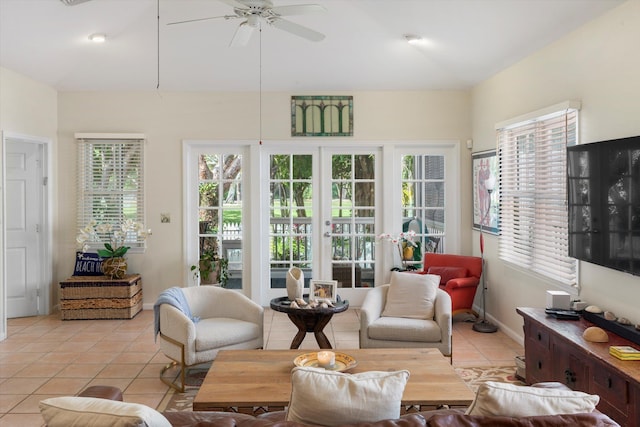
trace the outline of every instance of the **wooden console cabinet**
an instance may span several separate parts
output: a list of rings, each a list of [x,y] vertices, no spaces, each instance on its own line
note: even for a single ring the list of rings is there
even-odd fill
[[[106,276],[74,276],[60,283],[60,307],[62,320],[114,319],[131,319],[142,310],[143,301],[142,280],[140,274],[130,274],[121,279],[111,279]]]
[[[517,308],[517,313],[524,317],[526,380],[529,384],[547,381],[559,381],[573,389],[600,396],[599,410],[609,416],[623,426],[637,426],[640,419],[640,361],[623,361],[609,355],[609,345],[630,345],[638,349],[637,345],[609,331],[609,343],[594,343],[584,340],[582,336],[584,330],[594,324],[581,318],[580,320],[559,320],[546,315],[543,308]]]

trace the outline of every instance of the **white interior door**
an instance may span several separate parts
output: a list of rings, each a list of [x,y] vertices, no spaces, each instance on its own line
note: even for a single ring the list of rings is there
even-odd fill
[[[43,227],[43,194],[42,145],[36,143],[8,141],[6,147],[6,239],[7,318],[37,315],[39,311],[39,291],[42,285],[43,257],[41,238]]]

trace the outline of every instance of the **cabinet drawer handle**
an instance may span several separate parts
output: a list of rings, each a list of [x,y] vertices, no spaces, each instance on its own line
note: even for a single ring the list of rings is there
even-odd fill
[[[541,341],[542,337],[540,333],[538,331],[537,337],[538,341]]]
[[[609,377],[607,380],[607,384],[609,389],[611,389],[613,385],[612,383],[613,383],[611,378]]]
[[[540,361],[538,361],[537,366],[540,371],[542,368],[542,362]]]
[[[576,378],[575,373],[568,369],[567,368],[564,372],[565,374],[565,378],[566,384],[576,383]]]

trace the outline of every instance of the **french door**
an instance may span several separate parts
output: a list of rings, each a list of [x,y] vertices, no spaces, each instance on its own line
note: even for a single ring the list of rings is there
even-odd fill
[[[262,144],[247,141],[231,143],[220,141],[186,141],[184,146],[185,194],[185,278],[191,287],[203,283],[194,280],[189,269],[209,249],[229,263],[227,287],[240,290],[262,305],[268,307],[270,299],[286,295],[286,272],[293,267],[301,268],[305,277],[305,293],[309,292],[309,280],[336,280],[338,295],[356,307],[361,304],[368,289],[388,282],[391,268],[421,267],[421,257],[424,252],[458,253],[460,240],[459,146],[452,142],[375,143],[334,141],[315,143],[265,140]],[[412,259],[399,260],[398,249],[376,237],[383,233],[397,234],[409,230],[414,231],[416,245]]]
[[[283,295],[286,284],[286,272],[293,267],[298,267],[304,272],[306,289],[310,280],[336,280],[340,297],[354,302],[361,301],[364,296],[363,289],[375,286],[376,275],[375,246],[378,190],[376,182],[380,167],[379,148],[358,148],[317,147],[311,150],[295,152],[276,149],[265,152],[263,158],[265,177],[263,184],[264,205],[268,207],[265,211],[268,234],[268,254],[267,269],[269,280],[269,298]]]
[[[227,288],[243,290],[248,273],[244,272],[243,252],[246,206],[244,199],[244,167],[247,151],[245,147],[234,147],[215,145],[195,145],[188,151],[187,162],[187,207],[187,234],[197,238],[197,242],[192,238],[187,246],[187,258],[190,263],[190,285],[221,284]]]
[[[321,200],[322,204],[321,269],[323,276],[337,281],[338,294],[352,301],[360,301],[364,296],[363,289],[374,287],[376,283],[376,224],[380,224],[381,215],[378,211],[380,192],[378,188],[380,164],[380,150],[366,148],[355,150],[351,146],[347,149],[324,149],[321,158],[323,188]]]

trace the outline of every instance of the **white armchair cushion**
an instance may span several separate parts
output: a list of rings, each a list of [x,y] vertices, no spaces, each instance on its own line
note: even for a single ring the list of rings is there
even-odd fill
[[[369,338],[378,340],[424,342],[440,342],[442,337],[442,332],[440,326],[433,320],[392,317],[380,317],[369,326],[368,332]]]
[[[440,280],[439,276],[424,274],[418,274],[402,272],[392,272],[390,285],[384,310],[382,314],[383,317],[394,317],[424,319],[433,319],[434,315],[434,302],[439,284]]]
[[[77,397],[70,396],[66,397],[49,398],[40,402],[39,407],[47,427],[171,427],[169,421],[161,414],[155,410],[144,405],[91,397]]]
[[[372,422],[388,419],[395,419],[399,417],[402,397],[410,372],[405,370],[392,372],[372,371],[353,374],[347,374],[316,368],[297,367],[292,370],[292,391],[286,420],[300,423],[327,426]]]
[[[211,318],[207,319],[201,319],[195,326],[196,330],[195,345],[196,351],[202,351],[229,346],[245,342],[250,341],[261,335],[258,324],[241,320],[226,318]]]

